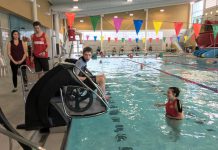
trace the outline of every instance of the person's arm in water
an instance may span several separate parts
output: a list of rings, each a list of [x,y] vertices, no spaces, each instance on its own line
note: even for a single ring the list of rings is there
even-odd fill
[[[158,103],[154,105],[157,107],[164,107],[165,105],[165,103]]]

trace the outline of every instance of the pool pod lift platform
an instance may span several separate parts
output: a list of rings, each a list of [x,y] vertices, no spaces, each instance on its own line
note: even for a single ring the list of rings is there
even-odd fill
[[[92,74],[89,72],[84,72],[79,68],[75,66],[76,59],[66,59],[64,63],[59,63],[36,82],[29,92],[25,101],[25,123],[17,126],[18,129],[33,130],[37,130],[68,125],[69,125],[72,118],[90,117],[94,117],[105,113],[108,111],[109,107],[107,100],[106,100],[102,91],[96,83],[94,83],[90,77]],[[94,85],[91,86],[86,85],[83,81],[82,82],[79,78],[75,73],[75,68],[79,69],[84,76]],[[26,67],[30,70],[26,65],[21,67]],[[89,88],[93,86],[95,88]]]

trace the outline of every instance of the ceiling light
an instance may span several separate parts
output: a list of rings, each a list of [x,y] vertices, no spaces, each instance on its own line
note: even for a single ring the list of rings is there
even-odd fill
[[[78,9],[80,7],[76,6],[73,6],[74,9]]]
[[[132,2],[134,0],[127,0],[127,2]]]
[[[74,2],[78,2],[80,0],[73,0]]]
[[[218,13],[218,10],[216,10],[216,13]]]
[[[129,16],[131,16],[131,17],[135,14],[130,13]]]
[[[81,23],[85,22],[83,21],[85,20],[80,20]]]
[[[118,16],[114,16],[114,18],[118,18]]]
[[[211,14],[213,14],[212,10],[210,13]]]
[[[205,13],[206,17],[208,14],[209,13]]]
[[[160,12],[164,12],[165,10],[164,9],[160,9]]]
[[[38,7],[40,8],[40,5],[38,3],[37,6]]]

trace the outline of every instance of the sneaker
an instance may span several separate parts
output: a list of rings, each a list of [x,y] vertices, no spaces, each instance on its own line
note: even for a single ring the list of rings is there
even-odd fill
[[[17,92],[17,88],[15,88],[11,91],[14,93]]]

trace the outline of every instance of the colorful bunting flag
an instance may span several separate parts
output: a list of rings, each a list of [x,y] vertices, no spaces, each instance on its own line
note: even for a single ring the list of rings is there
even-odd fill
[[[70,29],[71,29],[74,23],[75,17],[75,13],[65,13],[65,15],[67,18],[67,24]]]
[[[143,23],[143,20],[134,20],[134,24],[136,32],[137,36],[139,32]]]
[[[123,19],[121,18],[113,18],[114,25],[116,32],[117,33],[118,33],[121,27]]]
[[[183,24],[183,22],[174,22],[174,26],[176,34],[177,38],[182,28]]]
[[[180,36],[177,36],[177,39],[179,43],[180,41]]]
[[[163,37],[163,41],[166,42],[166,37]]]
[[[214,39],[216,39],[218,31],[218,25],[216,24],[215,24],[212,26],[213,28]]]
[[[157,36],[162,25],[162,22],[154,21],[153,22],[154,27],[156,34]]]
[[[136,43],[140,42],[139,41],[139,38],[136,38]]]
[[[118,38],[116,36],[115,41],[116,42],[118,42]]]
[[[151,37],[150,39],[149,37],[149,41],[151,44],[153,39]]]
[[[188,36],[186,34],[184,37],[184,41],[185,43],[188,39]]]
[[[170,43],[174,42],[173,41],[173,37],[170,37]]]
[[[142,42],[145,43],[146,42],[146,38],[142,38]]]
[[[97,36],[94,36],[94,41],[97,41]]]
[[[194,33],[196,38],[198,37],[201,29],[201,24],[197,23],[193,24]]]
[[[130,38],[129,37],[128,42],[132,42],[132,38]]]
[[[108,42],[110,42],[111,38],[109,36],[108,38]]]
[[[90,18],[93,28],[94,31],[96,31],[96,28],[100,20],[100,16],[90,16]]]
[[[159,38],[156,38],[156,43],[160,42],[159,41]]]
[[[89,35],[86,35],[86,39],[88,42],[89,38]]]
[[[122,42],[125,42],[125,38],[122,38]]]
[[[104,41],[104,36],[101,36],[101,41]]]

